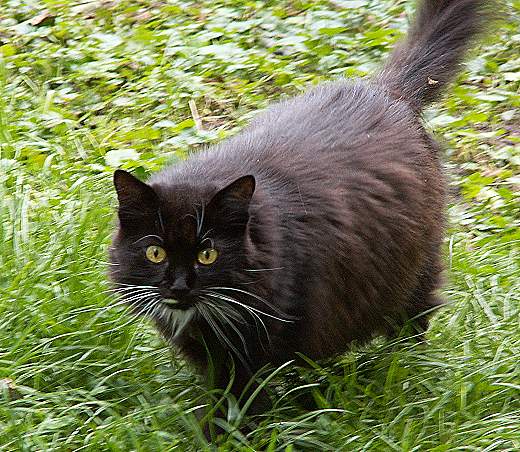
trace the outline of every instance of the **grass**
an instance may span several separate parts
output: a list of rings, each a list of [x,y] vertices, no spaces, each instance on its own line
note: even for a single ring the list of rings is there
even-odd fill
[[[239,130],[259,107],[325,79],[369,74],[407,26],[404,13],[413,11],[413,2],[392,0],[364,1],[162,1],[76,2],[10,0],[3,3],[0,18],[0,449],[8,451],[53,450],[199,450],[207,448],[196,421],[195,408],[212,400],[181,360],[172,354],[146,322],[137,321],[113,304],[106,280],[107,248],[114,219],[115,200],[110,175],[118,165],[142,176]],[[409,340],[376,340],[365,348],[356,348],[333,363],[308,370],[293,369],[271,386],[278,396],[276,407],[247,438],[234,433],[219,440],[218,450],[370,450],[491,451],[520,449],[520,242],[518,189],[520,157],[519,34],[520,1],[509,0],[510,18],[470,57],[464,73],[443,103],[428,111],[425,118],[445,144],[453,194],[446,245],[447,282],[444,291],[451,304],[436,315],[424,346]],[[313,398],[318,408],[310,413],[297,403],[300,395]]]

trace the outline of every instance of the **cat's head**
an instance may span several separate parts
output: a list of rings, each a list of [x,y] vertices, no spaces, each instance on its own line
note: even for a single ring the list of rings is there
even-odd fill
[[[197,304],[210,304],[215,302],[215,293],[222,293],[221,287],[235,288],[247,268],[248,225],[250,218],[250,202],[255,190],[255,178],[247,174],[228,184],[223,188],[203,183],[196,186],[180,183],[153,182],[149,184],[142,182],[127,172],[118,169],[113,177],[119,203],[118,213],[119,223],[110,252],[111,266],[111,278],[115,284],[115,289],[137,312],[147,314],[154,318],[163,317],[162,321],[170,321],[189,312],[195,312]]]

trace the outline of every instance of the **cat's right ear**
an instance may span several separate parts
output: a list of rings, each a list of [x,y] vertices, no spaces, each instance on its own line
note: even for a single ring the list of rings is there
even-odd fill
[[[119,208],[118,212],[120,221],[123,226],[129,225],[135,220],[147,215],[153,215],[157,212],[159,205],[159,201],[157,195],[151,187],[138,179],[131,174],[123,170],[117,169],[114,174],[114,185],[116,190],[119,203]]]

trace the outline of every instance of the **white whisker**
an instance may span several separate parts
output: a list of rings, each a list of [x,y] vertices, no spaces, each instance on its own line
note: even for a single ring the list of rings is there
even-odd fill
[[[235,288],[229,287],[208,287],[207,290],[226,290],[238,292],[249,296],[263,303],[268,307],[281,316],[286,317],[286,320],[266,313],[262,311],[257,308],[255,308],[258,312],[278,320],[286,322],[291,322],[297,319],[295,317],[289,316],[282,311],[271,303],[266,300],[258,295],[255,294],[242,289]]]
[[[234,345],[225,334],[212,317],[209,311],[205,305],[199,304],[198,307],[199,311],[208,324],[211,328],[221,343],[229,348],[240,360],[245,367],[249,368],[248,361],[244,358],[242,354]]]
[[[218,292],[210,291],[208,290],[208,292],[219,297],[225,297],[226,300],[236,304],[246,309],[250,309],[257,313],[276,320],[283,322],[289,323],[293,323],[294,320],[290,320],[281,318],[265,312],[255,307],[247,305],[238,301],[235,299]],[[220,289],[217,287],[212,287],[211,289]],[[245,292],[238,289],[235,289],[240,292]],[[219,288],[222,289],[228,289],[226,288]]]
[[[145,239],[149,238],[153,238],[163,243],[163,239],[159,236],[153,234],[147,235],[140,238],[131,244],[134,245],[139,242]]]
[[[139,285],[123,283],[114,283],[115,285],[120,286],[136,288],[142,288],[157,289],[157,287],[156,286],[146,285]]]
[[[211,292],[207,295],[211,297],[222,300],[238,305],[244,309],[249,313],[255,322],[255,325],[257,329],[259,339],[265,351],[265,348],[261,339],[260,332],[258,328],[258,321],[261,324],[265,332],[267,338],[270,345],[272,345],[270,336],[266,326],[264,322],[261,318],[251,307],[241,303],[231,297],[216,293]]]
[[[251,269],[244,269],[244,271],[251,272],[255,272],[272,271],[281,270],[285,268],[286,267],[275,267],[273,268],[269,268]]]
[[[214,305],[207,300],[204,304],[213,311],[216,315],[216,317],[220,317],[224,322],[226,322],[237,335],[241,341],[243,345],[244,350],[248,358],[251,359],[247,348],[247,344],[245,339],[243,335],[237,327],[230,320],[224,313],[223,311],[219,310],[217,306]]]
[[[135,328],[135,329],[124,353],[125,357],[136,336],[142,325],[146,320],[149,315],[152,314],[156,306],[160,301],[160,297],[156,297],[151,299],[142,313],[142,317],[140,321]]]

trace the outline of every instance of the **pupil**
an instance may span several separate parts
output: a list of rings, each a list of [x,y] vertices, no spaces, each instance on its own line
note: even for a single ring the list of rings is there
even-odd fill
[[[156,247],[154,250],[154,257],[155,257],[157,258],[159,254],[158,250]]]

